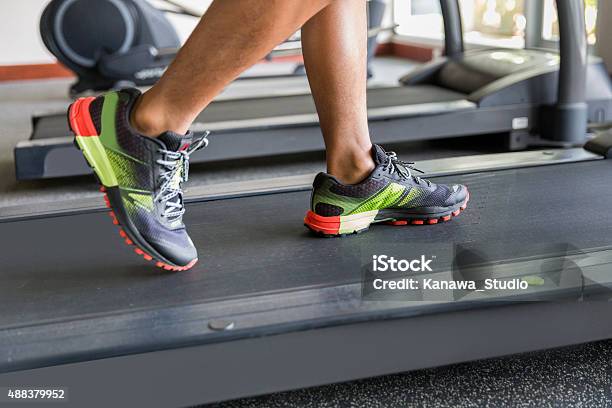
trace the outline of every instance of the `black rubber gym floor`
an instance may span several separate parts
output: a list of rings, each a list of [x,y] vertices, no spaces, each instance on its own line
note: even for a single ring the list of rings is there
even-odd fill
[[[416,407],[612,407],[612,340],[594,343],[502,358],[485,360],[363,380],[227,402],[222,404],[207,405],[208,408],[292,408],[315,407],[321,408],[342,407],[397,408]]]
[[[0,234],[3,238],[0,261],[3,271],[0,289],[0,328],[30,325],[39,322],[83,318],[90,315],[114,314],[141,309],[153,309],[273,291],[282,291],[359,281],[359,248],[379,243],[412,243],[446,245],[453,243],[476,249],[485,248],[489,261],[557,253],[567,247],[585,249],[612,245],[612,214],[609,210],[612,194],[609,185],[612,161],[594,161],[578,163],[463,175],[434,181],[466,183],[473,197],[467,211],[448,224],[405,227],[373,226],[367,234],[340,239],[323,239],[314,237],[301,225],[309,200],[309,192],[285,193],[189,204],[186,221],[200,252],[200,262],[192,271],[185,273],[165,273],[145,263],[124,244],[106,211],[0,223]],[[444,250],[438,255],[450,257],[450,251]]]

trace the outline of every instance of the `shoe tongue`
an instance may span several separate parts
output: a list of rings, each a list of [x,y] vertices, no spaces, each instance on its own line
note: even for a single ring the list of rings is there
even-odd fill
[[[171,131],[167,131],[157,138],[166,146],[167,150],[174,151],[182,151],[188,149],[192,143],[193,139],[193,134],[190,130],[186,135],[181,135]]]
[[[373,143],[372,151],[372,155],[376,165],[380,165],[386,163],[388,159],[387,155],[385,151],[380,145],[374,144]]]

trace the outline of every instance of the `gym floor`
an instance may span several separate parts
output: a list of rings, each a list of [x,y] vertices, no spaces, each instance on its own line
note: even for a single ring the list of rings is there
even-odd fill
[[[541,352],[454,365],[351,382],[227,402],[209,406],[218,408],[295,407],[501,407],[612,407],[612,340]]]
[[[612,340],[562,349],[450,366],[278,394],[217,404],[218,407],[326,407],[349,406],[359,407],[406,406],[612,406]],[[0,84],[0,165],[0,214],[3,207],[98,196],[96,184],[92,177],[16,182],[14,173],[13,148],[17,142],[28,139],[31,130],[30,118],[33,113],[56,112],[64,110],[69,102],[67,91],[70,80],[48,80]],[[187,188],[233,181],[311,173],[324,170],[324,154],[312,154],[285,156],[271,163],[266,159],[194,166]],[[460,156],[501,151],[494,140],[480,137],[475,139],[442,140],[431,142],[407,143],[391,147],[403,157],[416,161],[441,157]],[[375,77],[370,85],[395,84],[397,78],[409,70],[405,60],[379,58],[374,63]],[[270,80],[246,80],[235,83],[226,90],[221,97],[228,98],[258,94],[270,88]],[[309,89],[305,78],[274,79],[276,88],[288,92],[300,92]]]

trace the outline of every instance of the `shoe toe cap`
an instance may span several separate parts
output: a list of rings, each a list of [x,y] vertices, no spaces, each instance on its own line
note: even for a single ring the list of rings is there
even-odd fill
[[[451,193],[447,199],[446,204],[450,206],[462,203],[467,199],[469,193],[467,187],[463,185],[451,185],[450,187]]]
[[[145,237],[150,245],[161,255],[173,264],[180,267],[185,267],[198,258],[197,250],[191,239],[184,228],[179,230],[169,231],[162,236]]]

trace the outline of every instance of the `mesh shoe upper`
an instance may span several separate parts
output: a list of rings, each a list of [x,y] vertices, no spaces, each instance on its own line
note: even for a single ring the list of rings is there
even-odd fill
[[[101,140],[118,182],[122,206],[127,217],[144,240],[165,258],[178,265],[185,265],[197,257],[196,250],[182,222],[183,206],[183,197],[180,185],[187,177],[190,147],[195,144],[200,145],[204,135],[196,139],[192,133],[183,136],[168,131],[157,138],[145,137],[134,131],[129,124],[129,114],[140,92],[134,89],[129,89],[110,93],[95,99],[90,106],[90,113],[95,126],[99,131]]]
[[[464,201],[467,196],[467,189],[463,186],[455,185],[451,186],[435,184],[417,177],[412,174],[415,169],[408,163],[398,160],[394,153],[387,153],[379,145],[374,145],[372,154],[376,167],[368,177],[358,184],[350,185],[343,184],[332,176],[321,172],[314,180],[311,208],[317,215],[328,216],[349,215],[379,209],[404,209],[428,207],[448,207]]]

